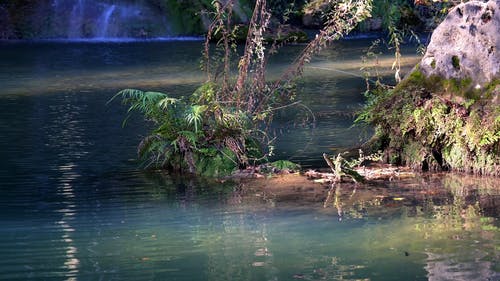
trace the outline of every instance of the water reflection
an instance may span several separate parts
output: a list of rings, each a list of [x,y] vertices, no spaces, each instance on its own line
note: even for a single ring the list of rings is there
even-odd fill
[[[62,235],[61,240],[66,244],[65,249],[65,256],[64,267],[67,271],[66,277],[69,277],[65,280],[77,280],[77,276],[79,272],[79,266],[80,262],[78,258],[77,259],[78,250],[74,242],[73,237],[75,230],[73,226],[73,222],[75,219],[77,203],[78,198],[75,198],[75,192],[72,185],[74,180],[78,180],[79,175],[71,170],[72,164],[60,166],[60,170],[62,173],[60,180],[61,184],[58,188],[58,194],[62,195],[63,199],[61,209],[55,211],[62,214],[62,218],[56,222],[61,228]]]
[[[58,152],[57,157],[57,166],[54,167],[53,173],[59,175],[56,180],[57,182],[56,194],[60,199],[59,207],[53,211],[62,216],[55,224],[60,227],[61,234],[61,242],[63,242],[64,260],[62,268],[66,272],[64,275],[67,280],[77,280],[80,265],[79,250],[74,237],[76,230],[75,222],[77,219],[79,204],[79,200],[75,184],[81,180],[78,164],[81,158],[84,158],[88,154],[87,150],[92,144],[85,141],[85,128],[81,125],[82,121],[81,113],[87,110],[87,104],[80,104],[72,102],[71,97],[66,95],[64,98],[65,102],[58,105],[50,105],[48,109],[55,114],[53,121],[46,124],[47,140],[46,145]]]
[[[498,247],[500,240],[500,231],[498,218],[500,214],[498,203],[500,196],[497,179],[446,174],[441,177],[417,181],[418,185],[406,191],[391,190],[388,195],[376,191],[369,197],[359,197],[353,199],[354,193],[342,192],[342,187],[335,188],[335,196],[330,189],[325,204],[330,201],[330,197],[334,197],[333,207],[337,209],[340,219],[344,208],[349,216],[359,218],[375,216],[384,217],[379,213],[380,209],[395,208],[406,217],[413,218],[402,225],[390,224],[393,228],[392,233],[383,239],[391,245],[383,244],[376,249],[381,252],[386,247],[394,248],[409,243],[401,240],[409,238],[413,240],[410,244],[416,249],[420,243],[424,245],[421,253],[425,253],[425,268],[428,273],[429,280],[495,280],[500,277],[498,261],[500,257],[500,251]],[[387,235],[385,231],[375,235]],[[408,246],[405,251],[405,255],[410,251]]]
[[[498,217],[500,210],[495,204],[500,197],[500,191],[496,185],[487,185],[498,180],[450,175],[440,175],[383,183],[355,186],[346,185],[331,189],[316,185],[307,184],[297,179],[275,179],[261,183],[248,183],[232,188],[225,196],[227,203],[218,207],[217,212],[198,226],[194,239],[208,256],[207,270],[213,277],[208,280],[231,280],[230,276],[237,276],[236,280],[278,280],[282,279],[329,280],[418,280],[422,279],[445,280],[493,280],[499,276],[499,253],[498,245],[500,237]],[[467,186],[468,182],[481,186],[483,197],[470,198],[471,192],[454,192],[454,185]],[[190,198],[197,198],[194,202],[203,202],[203,190],[192,188]]]
[[[57,230],[43,227],[44,223],[36,223],[38,239],[26,240],[20,236],[7,240],[17,229],[5,226],[0,244],[3,253],[11,253],[9,260],[0,259],[0,275],[21,278],[23,270],[14,270],[18,263],[30,265],[32,277],[37,277],[39,266],[50,260],[62,259],[60,273],[46,276],[64,276],[67,280],[86,278],[92,279],[223,280],[448,280],[495,280],[499,273],[499,209],[497,205],[500,194],[492,179],[473,178],[449,175],[382,182],[356,186],[344,185],[334,190],[318,184],[313,184],[299,177],[281,178],[252,182],[208,181],[195,178],[173,177],[160,172],[118,174],[104,178],[82,195],[78,165],[60,165],[59,190],[65,200],[53,210],[57,217]],[[21,242],[28,247],[36,247],[38,254],[19,257],[24,251],[11,252]],[[59,241],[56,250],[49,245],[34,245],[41,236]],[[469,183],[482,187],[480,192],[455,188]]]
[[[199,63],[202,44],[198,42],[139,42],[124,44],[104,44],[80,43],[34,42],[29,44],[0,42],[1,51],[0,60],[5,62],[0,66],[6,70],[0,73],[0,81],[3,86],[2,95],[23,94],[41,94],[53,92],[70,91],[78,92],[112,90],[131,87],[147,89],[166,89],[183,85],[200,85],[205,79],[204,74],[199,68]],[[340,43],[325,51],[306,67],[305,78],[313,76],[317,79],[333,77],[340,79],[355,77],[362,79],[362,70],[363,64],[360,58],[369,43],[369,40],[354,43],[351,41],[349,49],[341,49],[345,43]],[[277,78],[302,48],[295,46],[283,50],[277,57],[272,59],[267,76],[271,79]],[[380,76],[391,75],[392,58],[389,54],[379,58]],[[406,54],[403,59],[403,72],[407,72],[418,60],[418,56],[405,49]],[[176,94],[188,94],[189,91]],[[147,48],[147,52],[142,51]]]

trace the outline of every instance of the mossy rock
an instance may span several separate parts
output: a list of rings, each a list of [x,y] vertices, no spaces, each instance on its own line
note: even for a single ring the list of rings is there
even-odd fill
[[[474,173],[478,174],[500,176],[500,106],[498,101],[500,92],[499,80],[494,80],[483,88],[474,87],[469,79],[445,79],[434,76],[428,78],[416,67],[414,71],[394,89],[380,88],[368,94],[368,104],[359,118],[375,126],[377,138],[382,141],[375,142],[374,150],[381,149],[386,153],[385,160],[423,170],[432,170],[436,171],[449,170]]]
[[[433,32],[431,39],[421,63],[421,70],[427,76],[437,76],[449,79],[470,79],[475,86],[484,87],[500,75],[500,70],[498,66],[500,61],[500,38],[498,34],[500,27],[500,2],[496,0],[488,1],[469,1],[455,6],[448,14],[444,20]]]

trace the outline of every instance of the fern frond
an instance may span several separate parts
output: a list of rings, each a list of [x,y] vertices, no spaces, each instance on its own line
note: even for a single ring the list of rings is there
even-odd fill
[[[161,138],[159,135],[155,134],[156,135],[150,135],[142,139],[137,148],[137,153],[141,159],[142,158],[151,152],[151,147],[154,146],[155,142],[157,142],[161,140]]]
[[[129,104],[128,112],[130,115],[132,111],[138,111],[144,114],[146,118],[152,121],[158,122],[158,119],[162,117],[161,114],[162,104],[169,103],[173,103],[175,99],[171,100],[166,94],[159,92],[147,91],[145,92],[140,90],[134,89],[125,89],[120,91],[107,102],[109,103],[117,97],[121,97],[123,104]]]
[[[189,125],[195,124],[194,125],[196,134],[198,132],[198,128],[201,123],[202,123],[203,119],[203,114],[206,110],[208,108],[204,105],[193,105],[189,107],[188,108],[186,112],[185,117],[185,118]]]
[[[179,131],[178,133],[179,137],[183,137],[191,146],[196,147],[196,145],[198,141],[198,137],[196,133],[192,131]]]
[[[170,106],[177,104],[179,101],[179,99],[173,98],[166,96],[158,102],[158,106],[162,109],[166,110],[170,108]]]

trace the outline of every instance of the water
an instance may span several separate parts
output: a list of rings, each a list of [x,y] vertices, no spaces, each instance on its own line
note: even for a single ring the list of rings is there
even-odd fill
[[[271,182],[235,183],[203,180],[138,169],[134,147],[149,128],[138,115],[133,117],[125,129],[120,126],[127,110],[118,103],[105,104],[120,89],[130,87],[164,91],[176,96],[188,94],[205,80],[198,67],[202,43],[185,41],[157,42],[116,43],[46,42],[0,43],[0,225],[0,280],[342,280],[500,280],[499,249],[500,186],[497,179],[442,175],[425,175],[412,179],[357,187],[349,185],[333,190],[296,179],[277,179]],[[363,129],[350,129],[353,113],[362,103],[363,80],[359,78],[360,56],[369,40],[356,40],[337,44],[322,53],[307,70],[299,86],[301,99],[316,113],[316,128],[301,127],[281,120],[282,138],[277,147],[278,155],[298,161],[306,167],[322,166],[320,155],[356,145],[363,134]],[[296,46],[285,50],[272,61],[271,77],[276,76],[301,46]],[[390,57],[380,59],[385,67],[390,66]],[[414,63],[415,57],[409,56],[407,68]]]
[[[110,19],[114,12],[116,8],[116,6],[114,5],[110,5],[104,12],[99,19],[98,22],[97,26],[99,26],[99,30],[98,35],[99,38],[104,38],[109,37],[108,32]]]
[[[148,6],[139,1],[124,3],[119,1],[77,0],[53,0],[49,8],[40,3],[39,11],[49,11],[48,19],[44,23],[49,30],[44,30],[52,34],[48,37],[62,38],[72,40],[91,39],[143,38],[149,38],[161,36],[167,36],[170,32],[166,17],[163,12]],[[45,37],[42,32],[42,38]]]

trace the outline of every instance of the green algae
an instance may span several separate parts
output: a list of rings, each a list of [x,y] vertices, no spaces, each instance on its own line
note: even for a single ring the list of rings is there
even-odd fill
[[[452,64],[453,68],[457,69],[455,70],[460,70],[460,58],[459,60],[458,56],[454,55],[453,57],[452,55]]]

